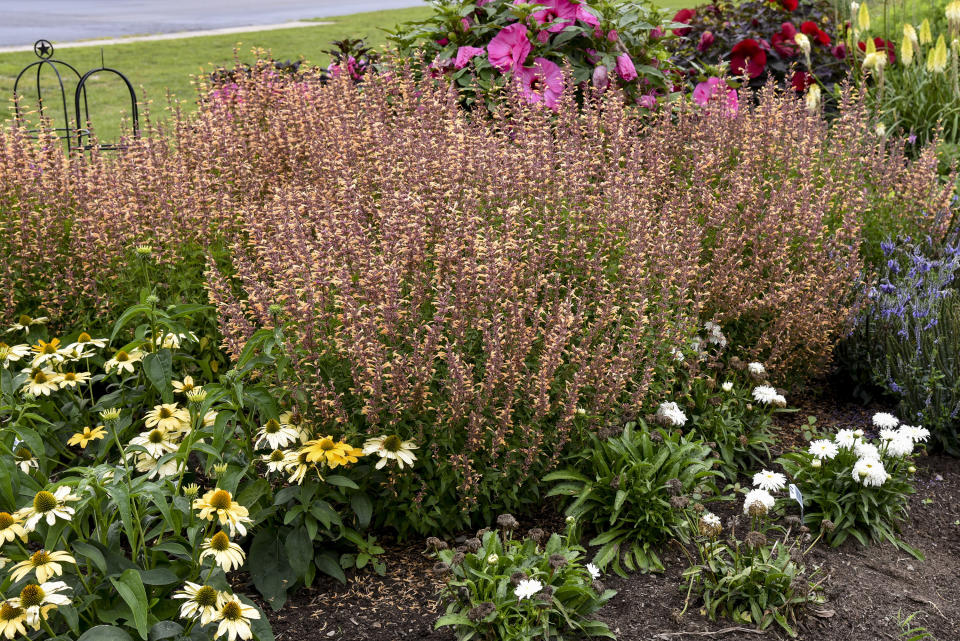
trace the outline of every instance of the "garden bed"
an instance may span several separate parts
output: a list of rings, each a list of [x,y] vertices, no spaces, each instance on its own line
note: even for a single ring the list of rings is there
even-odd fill
[[[851,540],[835,549],[819,544],[807,558],[810,565],[821,567],[827,603],[814,609],[800,627],[799,638],[809,641],[872,641],[903,638],[900,622],[917,612],[910,625],[923,627],[937,639],[951,639],[960,625],[960,594],[954,587],[960,572],[960,507],[954,498],[960,494],[960,460],[931,455],[918,460],[917,492],[910,500],[911,517],[902,528],[903,540],[922,551],[926,561],[919,561],[889,544],[876,544],[866,548]],[[323,576],[314,587],[297,592],[284,609],[270,616],[276,639],[384,641],[398,639],[451,640],[456,637],[448,630],[432,630],[443,609],[435,593],[442,584],[430,573],[434,561],[423,554],[423,542],[387,548],[385,577],[369,573],[351,573],[345,586]],[[604,585],[619,592],[598,615],[622,641],[712,638],[731,639],[788,638],[773,628],[763,633],[726,622],[710,622],[693,604],[678,623],[675,616],[685,605],[680,576],[685,568],[685,558],[675,549],[664,552],[665,574],[634,574],[625,580],[608,574]],[[869,428],[873,409],[849,404],[835,398],[817,399],[798,399],[799,413],[779,415],[780,446],[787,447],[809,415],[817,416],[819,424],[828,431],[843,428]],[[534,523],[524,518],[522,527],[562,528],[557,510],[549,510]],[[714,511],[725,517],[739,506],[730,504]]]

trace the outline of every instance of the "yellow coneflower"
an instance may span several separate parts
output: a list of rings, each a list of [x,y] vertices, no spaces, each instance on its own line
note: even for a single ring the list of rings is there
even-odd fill
[[[310,440],[310,434],[303,422],[298,412],[288,411],[287,412],[281,413],[277,420],[283,425],[292,427],[297,431],[299,440],[303,444]]]
[[[190,420],[190,412],[185,408],[179,408],[177,403],[156,405],[155,407],[145,415],[145,425],[148,427],[157,427],[163,430],[172,431],[179,431],[189,426]]]
[[[938,39],[935,47],[929,51],[926,66],[927,71],[933,73],[943,73],[946,69],[948,59],[947,52],[946,42],[942,33]]]
[[[269,472],[275,472],[282,471],[286,468],[287,462],[287,453],[280,449],[275,449],[268,454],[261,456],[261,460],[266,464]]]
[[[29,474],[31,469],[38,469],[39,463],[31,451],[25,447],[18,447],[14,453],[14,459],[15,463],[21,470],[25,474]]]
[[[188,375],[181,381],[172,380],[172,386],[175,393],[180,393],[185,394],[200,387],[194,383],[193,377]]]
[[[49,343],[39,339],[36,345],[31,346],[31,350],[35,355],[31,365],[34,367],[38,367],[48,362],[61,362],[65,359],[60,347],[61,341],[57,338],[53,338]]]
[[[255,608],[245,605],[235,597],[231,595],[224,602],[219,609],[213,621],[221,621],[214,635],[218,638],[226,634],[229,641],[234,641],[238,638],[245,640],[253,638],[249,621],[260,618],[260,614]]]
[[[152,479],[156,477],[166,478],[178,475],[183,467],[183,462],[172,457],[160,465],[159,459],[138,451],[133,455],[135,460],[136,470],[141,473],[148,473],[148,478]]]
[[[363,455],[363,451],[350,445],[343,441],[334,441],[329,435],[309,441],[301,448],[301,452],[305,452],[307,460],[312,463],[319,463],[324,464],[333,469],[341,465],[357,462],[357,457]]]
[[[104,366],[105,371],[109,373],[116,368],[118,374],[125,372],[130,373],[134,373],[134,364],[142,360],[145,355],[144,352],[138,349],[134,349],[129,352],[122,350],[118,350],[111,359],[106,362]]]
[[[391,460],[395,460],[399,468],[403,470],[404,464],[412,467],[417,457],[411,450],[418,449],[412,440],[405,441],[396,435],[386,435],[368,439],[364,444],[362,454],[375,454],[381,458],[376,465],[376,469],[381,469]]]
[[[62,563],[69,563],[76,564],[74,557],[64,551],[56,551],[50,552],[42,549],[35,552],[27,559],[17,564],[12,568],[11,577],[15,583],[27,575],[32,571],[36,571],[36,577],[39,583],[44,583],[49,579],[55,576],[60,576],[63,572]]]
[[[234,569],[239,569],[243,564],[245,556],[243,550],[238,544],[231,542],[228,536],[225,532],[221,531],[210,537],[204,539],[201,547],[202,551],[199,558],[201,560],[208,556],[212,556],[215,563],[221,567],[225,574]]]
[[[105,438],[106,433],[105,429],[102,425],[94,428],[84,427],[82,432],[77,433],[70,437],[70,439],[66,443],[71,446],[78,445],[83,449],[92,441]]]
[[[172,598],[185,600],[180,610],[180,618],[191,619],[198,618],[201,625],[206,625],[212,621],[225,600],[225,596],[221,592],[210,586],[196,584],[188,581],[182,590],[175,593]]]
[[[264,442],[268,444],[271,449],[276,449],[283,448],[291,444],[298,438],[299,434],[296,428],[288,424],[284,424],[276,419],[269,419],[258,431],[256,435],[255,447],[260,448]]]
[[[27,532],[21,524],[22,519],[7,512],[0,512],[0,545],[12,542],[18,536],[24,543],[27,539]]]
[[[306,475],[311,469],[317,472],[318,476],[322,479],[316,466],[307,460],[308,453],[302,449],[298,451],[286,451],[286,460],[284,466],[286,472],[290,474],[287,482],[291,483],[303,484],[302,483]]]
[[[33,368],[21,389],[35,396],[47,396],[51,393],[60,389],[59,380],[59,375],[49,368]]]
[[[0,605],[0,635],[8,640],[12,640],[18,635],[27,638],[27,631],[24,624],[26,620],[26,613],[24,609],[18,606],[13,605],[10,601],[3,601]]]
[[[59,382],[60,390],[69,387],[74,388],[79,384],[89,382],[91,375],[89,372],[62,372],[59,376]]]
[[[0,366],[5,365],[8,363],[15,362],[28,355],[31,351],[29,345],[22,344],[10,346],[0,340]]]
[[[67,346],[66,350],[72,352],[84,352],[89,348],[94,347],[101,348],[105,347],[107,343],[107,339],[100,338],[94,339],[86,332],[81,332],[73,343]]]
[[[45,520],[48,525],[54,525],[58,519],[70,521],[75,513],[74,508],[68,506],[67,502],[80,500],[80,496],[72,495],[69,486],[60,486],[53,492],[42,490],[36,493],[31,505],[18,511],[15,517],[24,519],[24,530],[33,531],[40,520]]]
[[[6,333],[18,331],[24,331],[29,333],[31,326],[43,324],[47,322],[48,318],[43,316],[35,318],[32,318],[26,315],[20,315],[18,321],[6,330]]]
[[[166,454],[177,451],[178,445],[173,439],[173,435],[177,434],[176,430],[171,431],[160,427],[156,427],[151,430],[141,433],[130,440],[130,445],[144,448],[150,457],[155,459],[159,459]]]
[[[230,492],[222,489],[217,489],[206,492],[203,497],[193,500],[193,508],[199,510],[200,519],[213,520],[215,516],[222,525],[228,525],[232,535],[236,530],[242,536],[246,534],[245,524],[251,522],[247,508],[234,501]]]
[[[35,629],[39,629],[42,620],[46,620],[49,612],[60,606],[70,605],[71,601],[67,596],[58,593],[69,588],[64,581],[46,582],[39,584],[29,584],[23,587],[18,597],[9,600],[10,605],[15,608],[20,608],[24,610],[26,618],[26,623]]]

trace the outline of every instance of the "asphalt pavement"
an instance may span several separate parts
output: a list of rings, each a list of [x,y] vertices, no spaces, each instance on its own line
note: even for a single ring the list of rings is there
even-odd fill
[[[31,0],[0,0],[0,47],[29,45],[42,38],[55,43],[148,34],[174,33],[262,25],[270,25],[297,20],[424,5],[423,0],[353,0],[346,2],[326,0]]]

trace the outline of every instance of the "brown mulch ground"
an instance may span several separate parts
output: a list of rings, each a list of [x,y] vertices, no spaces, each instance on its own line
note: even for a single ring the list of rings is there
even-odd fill
[[[801,623],[798,638],[809,641],[872,641],[902,639],[899,621],[914,613],[913,625],[921,625],[939,641],[957,641],[960,633],[960,460],[932,455],[918,460],[917,493],[911,500],[911,519],[903,525],[902,538],[925,554],[922,562],[888,544],[863,547],[852,540],[837,548],[816,547],[806,561],[822,569],[827,602]],[[323,577],[313,588],[295,593],[285,608],[270,617],[278,641],[392,641],[401,639],[443,641],[455,639],[449,630],[433,631],[433,625],[442,608],[435,597],[438,585],[429,570],[434,562],[422,555],[423,544],[390,548],[384,558],[389,568],[385,577],[368,574],[351,575],[347,586]],[[785,636],[773,629],[761,634],[723,622],[710,622],[691,607],[680,621],[671,615],[683,608],[684,595],[679,578],[685,566],[682,555],[665,550],[662,556],[668,570],[661,575],[634,575],[624,580],[609,574],[604,583],[619,592],[600,614],[621,641],[781,639]],[[828,398],[802,400],[799,413],[785,416],[779,423],[787,440],[813,414],[821,428],[867,427],[874,409],[850,405]]]

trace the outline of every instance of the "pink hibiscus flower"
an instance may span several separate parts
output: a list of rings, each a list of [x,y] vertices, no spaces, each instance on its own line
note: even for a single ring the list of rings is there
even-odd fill
[[[621,78],[625,81],[629,82],[637,78],[638,76],[632,59],[628,53],[623,53],[616,57],[616,69]]]
[[[520,79],[523,96],[530,104],[541,103],[552,109],[557,109],[558,100],[564,88],[564,80],[562,72],[558,65],[545,58],[535,58],[533,67],[521,67],[517,73]]]
[[[461,69],[467,65],[474,56],[485,53],[485,49],[479,47],[465,46],[460,46],[457,52],[455,64],[455,69]]]
[[[736,90],[728,88],[724,82],[718,77],[711,77],[697,85],[694,90],[693,95],[694,102],[701,106],[706,106],[717,92],[726,89],[726,108],[730,115],[736,115],[739,105],[738,94]]]
[[[487,46],[488,57],[492,65],[502,72],[515,71],[522,67],[524,61],[531,51],[532,47],[527,35],[527,28],[523,24],[515,23],[502,29],[490,42]]]

